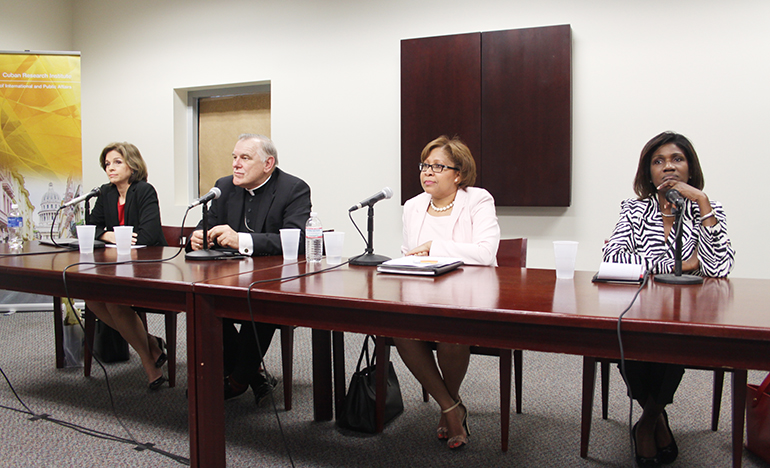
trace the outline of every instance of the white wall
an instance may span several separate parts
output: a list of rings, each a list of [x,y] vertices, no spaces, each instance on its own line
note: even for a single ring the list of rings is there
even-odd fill
[[[620,199],[633,196],[632,181],[642,145],[662,130],[675,130],[688,136],[698,149],[706,178],[706,193],[726,206],[732,242],[738,253],[733,277],[769,278],[764,234],[770,227],[762,189],[768,167],[766,135],[770,126],[770,29],[770,1],[631,1],[393,0],[388,2],[326,1],[181,0],[117,2],[74,0],[73,48],[82,51],[84,181],[87,187],[106,181],[96,159],[101,149],[110,140],[126,140],[137,144],[150,164],[150,180],[160,193],[164,224],[181,223],[187,192],[183,122],[175,124],[176,89],[235,83],[270,81],[272,85],[272,136],[278,146],[282,168],[305,179],[312,186],[314,206],[327,227],[347,232],[346,256],[363,252],[364,245],[347,218],[347,207],[389,185],[397,194],[376,206],[375,246],[377,253],[398,257],[401,234],[399,191],[400,110],[399,65],[400,39],[570,23],[573,33],[573,205],[569,208],[499,208],[498,213],[504,237],[529,237],[529,266],[553,268],[552,239],[579,239],[578,269],[595,270],[600,262],[600,248],[617,220]],[[45,40],[30,34],[30,45],[11,43],[16,48],[65,48],[56,36]],[[19,8],[11,9],[28,29],[36,28],[39,22]],[[365,209],[354,216],[363,230],[366,225]],[[7,49],[6,32],[0,29],[0,38]]]
[[[26,50],[41,51],[73,51],[73,4],[72,0],[0,0],[0,50],[7,51],[22,51]]]

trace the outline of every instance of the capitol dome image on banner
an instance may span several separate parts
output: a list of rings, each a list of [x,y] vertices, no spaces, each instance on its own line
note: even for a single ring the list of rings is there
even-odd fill
[[[8,237],[7,221],[12,204],[17,204],[24,220],[23,235],[25,241],[49,238],[55,214],[62,203],[82,194],[81,92],[80,54],[75,52],[0,52],[0,242],[6,242]],[[64,208],[58,215],[54,229],[54,237],[74,237],[75,225],[82,223],[83,207]]]

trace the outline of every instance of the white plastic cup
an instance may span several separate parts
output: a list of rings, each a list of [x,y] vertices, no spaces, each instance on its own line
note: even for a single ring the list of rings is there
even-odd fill
[[[572,279],[574,276],[576,256],[578,247],[578,242],[574,241],[553,241],[554,248],[556,271],[556,279]]]
[[[93,253],[94,245],[95,229],[95,225],[77,225],[76,229],[78,240],[79,252],[82,254],[89,254]]]
[[[118,255],[126,255],[130,254],[132,244],[133,230],[133,226],[116,226],[112,229],[114,229],[115,237],[115,241]]]
[[[298,253],[300,233],[300,229],[296,228],[292,228],[288,229],[279,229],[280,234],[283,256],[284,261],[296,261],[298,257]]]
[[[326,258],[327,264],[334,265],[342,263],[341,259],[344,242],[344,232],[330,231],[332,232],[324,232],[323,235],[326,254]]]

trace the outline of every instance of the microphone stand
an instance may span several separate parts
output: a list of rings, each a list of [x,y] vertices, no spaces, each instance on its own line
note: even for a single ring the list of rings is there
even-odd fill
[[[208,230],[208,218],[207,214],[208,210],[208,201],[202,204],[203,249],[201,250],[187,252],[185,255],[185,259],[198,260],[213,260],[222,259],[227,257],[226,253],[215,250],[210,250],[208,246],[207,234]]]
[[[90,202],[87,198],[87,200],[85,200],[84,213],[84,221],[87,226],[90,222]]]
[[[699,276],[686,274],[682,275],[682,216],[683,206],[675,205],[672,208],[675,215],[674,229],[676,230],[675,245],[675,259],[674,274],[659,274],[654,276],[654,281],[667,284],[699,284],[703,283],[703,278]]]
[[[351,265],[368,266],[375,266],[391,259],[389,257],[373,254],[373,242],[374,220],[374,210],[373,205],[369,205],[368,214],[368,239],[366,251],[364,254],[352,258],[348,261]]]

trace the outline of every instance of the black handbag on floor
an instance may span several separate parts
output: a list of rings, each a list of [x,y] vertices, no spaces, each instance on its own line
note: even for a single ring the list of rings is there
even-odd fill
[[[119,332],[110,327],[100,320],[97,320],[95,324],[94,344],[93,354],[98,357],[101,362],[106,363],[126,361],[130,359],[128,343]]]
[[[372,353],[373,359],[370,359],[368,344],[370,338],[374,343],[374,337],[370,335],[365,338],[360,356],[357,364],[356,371],[351,378],[349,388],[344,400],[341,413],[338,421],[338,425],[345,428],[368,433],[376,433],[376,419],[375,414],[376,408],[376,387],[375,368],[376,356]],[[399,383],[392,362],[388,361],[386,400],[384,419],[385,424],[390,422],[403,412],[403,403]],[[366,368],[361,369],[365,357]]]

